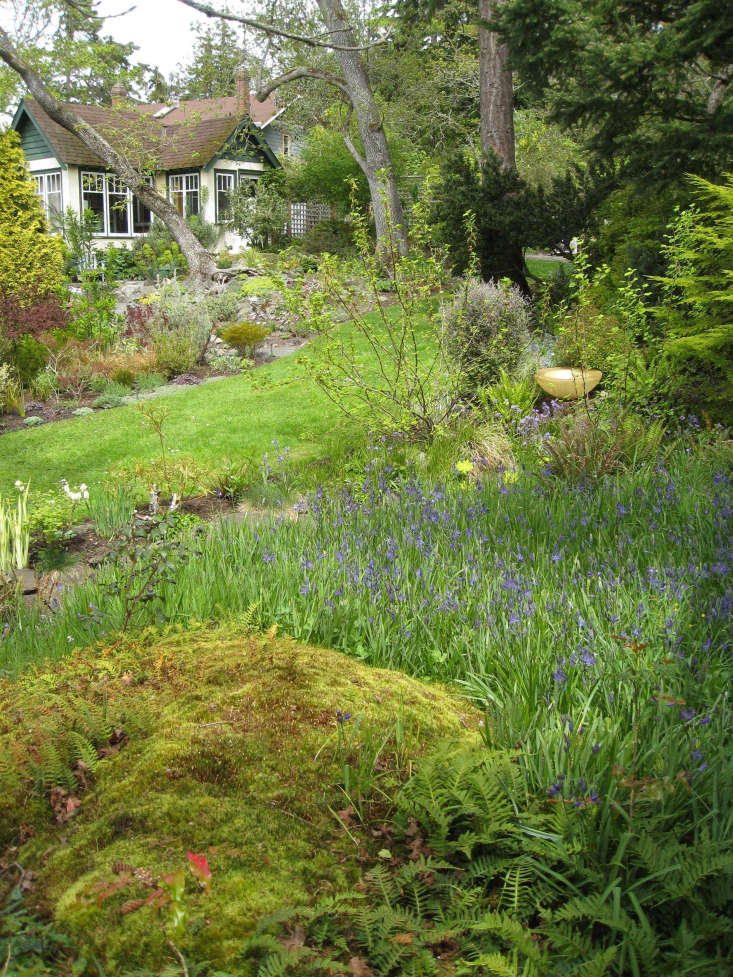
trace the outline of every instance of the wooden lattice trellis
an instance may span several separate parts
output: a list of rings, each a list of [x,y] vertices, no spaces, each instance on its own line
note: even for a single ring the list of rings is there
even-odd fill
[[[302,237],[319,223],[330,218],[332,214],[332,205],[313,202],[298,202],[290,204],[290,211],[289,232],[292,237]]]

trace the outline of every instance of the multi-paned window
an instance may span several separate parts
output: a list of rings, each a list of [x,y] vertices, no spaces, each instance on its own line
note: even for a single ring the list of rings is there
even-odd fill
[[[50,223],[55,215],[62,214],[62,194],[61,171],[54,172],[44,173],[34,175],[38,195],[42,202],[43,208],[47,218]]]
[[[199,173],[186,173],[184,174],[173,174],[169,176],[169,197],[181,217],[193,216],[199,214]]]
[[[227,171],[216,171],[215,175],[216,191],[216,223],[223,223],[229,220],[231,216],[231,195],[235,188],[236,173]]]
[[[282,132],[282,155],[285,157],[291,157],[292,153],[292,143],[290,134],[286,132]]]
[[[114,174],[91,171],[81,171],[81,184],[82,208],[93,212],[97,218],[97,233],[110,236],[129,236],[133,234],[143,234],[151,229],[151,212],[138,198],[134,197],[121,179]],[[146,181],[152,186],[152,179],[147,177]]]

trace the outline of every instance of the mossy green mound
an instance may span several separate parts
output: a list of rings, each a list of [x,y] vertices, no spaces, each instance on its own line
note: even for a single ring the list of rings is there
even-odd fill
[[[159,877],[187,868],[186,851],[206,856],[212,872],[211,890],[207,894],[188,871],[183,905],[186,922],[174,943],[190,961],[210,961],[231,973],[249,973],[236,954],[260,917],[279,907],[350,886],[358,878],[373,842],[369,819],[384,816],[382,792],[388,797],[410,772],[412,761],[442,737],[474,738],[478,715],[446,692],[392,672],[368,668],[343,655],[268,635],[251,637],[232,628],[213,632],[202,628],[76,654],[65,662],[0,686],[0,846],[23,842],[13,859],[37,874],[31,897],[86,954],[94,954],[108,977],[136,968],[155,974],[172,962],[170,908],[140,904],[158,890]],[[348,799],[341,788],[345,766],[352,785]],[[376,788],[368,799],[365,788],[376,778]]]

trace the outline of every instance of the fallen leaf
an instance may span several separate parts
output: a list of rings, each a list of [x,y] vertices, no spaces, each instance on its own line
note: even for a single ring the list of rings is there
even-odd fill
[[[352,957],[349,962],[349,966],[352,976],[353,977],[373,977],[373,970],[360,958],[356,957]]]
[[[414,938],[415,938],[413,933],[405,932],[407,933],[398,933],[392,938],[392,942],[398,945],[410,945],[414,942]]]
[[[337,816],[345,828],[350,828],[354,826],[353,817],[355,812],[353,806],[350,805],[342,810],[336,811]]]

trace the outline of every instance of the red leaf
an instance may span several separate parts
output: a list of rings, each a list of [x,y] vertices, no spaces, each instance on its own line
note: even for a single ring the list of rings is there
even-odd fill
[[[207,893],[210,889],[212,874],[206,856],[202,853],[195,854],[189,850],[185,854],[192,872],[198,880]]]

